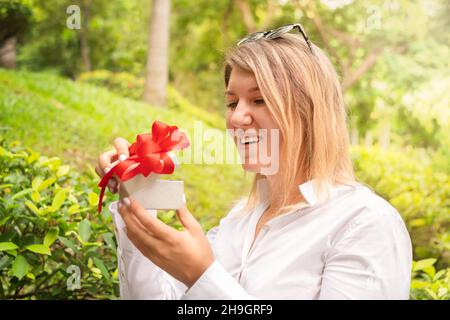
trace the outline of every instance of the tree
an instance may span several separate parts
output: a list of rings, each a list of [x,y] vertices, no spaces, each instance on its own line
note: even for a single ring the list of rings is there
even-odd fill
[[[29,29],[31,17],[31,11],[29,7],[18,1],[2,1],[0,4],[0,67],[15,69],[16,65],[16,46],[18,39],[22,37]]]
[[[166,90],[168,82],[168,66],[170,27],[170,0],[153,0],[151,18],[149,25],[149,34],[146,70],[146,78],[143,96],[143,101],[160,106],[166,106],[167,93]]]
[[[89,28],[89,21],[91,8],[92,0],[84,0],[81,2],[82,8],[82,27],[79,33],[80,43],[81,54],[83,63],[83,71],[91,71],[92,67],[90,56],[90,49],[88,40]]]

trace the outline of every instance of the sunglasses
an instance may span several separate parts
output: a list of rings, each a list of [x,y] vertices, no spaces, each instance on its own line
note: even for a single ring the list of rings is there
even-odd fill
[[[263,32],[257,32],[250,35],[240,40],[237,44],[237,46],[253,41],[255,41],[262,38],[267,39],[273,39],[279,37],[284,34],[296,29],[301,33],[305,40],[311,52],[311,53],[315,54],[314,53],[311,42],[305,32],[301,24],[295,23],[297,24],[291,24],[280,27],[279,28]]]

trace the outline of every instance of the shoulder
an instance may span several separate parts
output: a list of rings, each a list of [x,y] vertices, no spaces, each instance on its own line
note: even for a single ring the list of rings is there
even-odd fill
[[[348,207],[346,211],[348,217],[345,224],[337,235],[336,240],[343,242],[350,239],[354,240],[359,238],[366,239],[371,239],[379,242],[383,240],[392,241],[401,238],[408,242],[409,234],[400,213],[387,201],[368,187],[361,184],[356,184],[346,195],[342,201],[345,201]]]

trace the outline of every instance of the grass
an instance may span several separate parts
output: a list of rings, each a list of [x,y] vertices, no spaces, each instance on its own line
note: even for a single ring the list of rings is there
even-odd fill
[[[190,104],[172,90],[169,98],[175,99],[169,104],[176,107],[162,109],[114,94],[105,89],[86,84],[79,83],[50,74],[18,71],[0,70],[0,134],[11,140],[19,140],[26,146],[49,156],[58,156],[78,170],[87,171],[95,166],[98,155],[102,152],[111,148],[111,143],[115,137],[121,136],[133,142],[137,134],[150,131],[152,122],[158,120],[174,125],[191,134],[196,121],[201,121],[204,128],[224,129],[224,120],[215,114],[211,114]],[[244,178],[244,173],[239,165],[209,165],[185,164],[174,173],[173,178],[185,180],[188,207],[204,224],[207,228],[217,223],[219,218],[227,213],[234,201],[239,199],[248,190],[249,180]]]

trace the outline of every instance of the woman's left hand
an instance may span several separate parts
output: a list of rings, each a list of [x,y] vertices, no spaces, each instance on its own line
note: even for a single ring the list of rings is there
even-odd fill
[[[201,226],[188,210],[184,208],[177,210],[177,214],[185,230],[179,231],[167,225],[149,214],[144,208],[131,198],[128,197],[123,199],[119,203],[119,211],[126,225],[126,234],[139,251],[156,265],[190,288],[204,272],[214,262],[214,257],[210,246]]]

